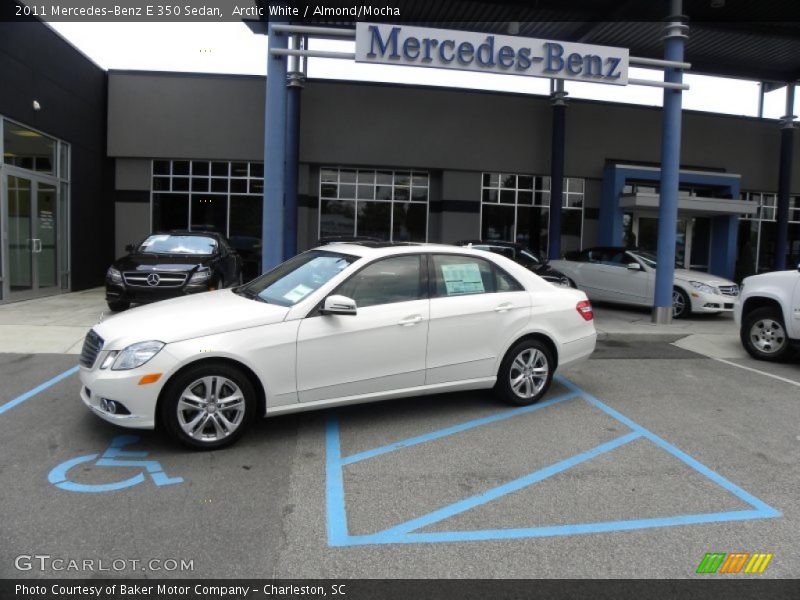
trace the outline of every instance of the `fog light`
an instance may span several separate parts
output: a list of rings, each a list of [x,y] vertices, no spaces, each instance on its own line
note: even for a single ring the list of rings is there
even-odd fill
[[[102,410],[112,415],[128,415],[132,413],[128,410],[125,406],[119,402],[111,400],[105,398],[101,398],[100,403]]]

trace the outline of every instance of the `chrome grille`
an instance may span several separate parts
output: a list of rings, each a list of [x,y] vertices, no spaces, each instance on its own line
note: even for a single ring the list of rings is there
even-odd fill
[[[125,272],[123,276],[126,284],[130,286],[141,287],[158,287],[162,288],[171,287],[179,287],[183,285],[187,278],[187,273],[175,272],[159,272],[155,271],[149,272],[136,271],[134,272]],[[155,283],[150,283],[150,281],[155,281]]]
[[[91,329],[87,334],[85,338],[80,357],[79,362],[82,366],[89,368],[93,367],[97,357],[103,346],[104,340]]]
[[[737,285],[733,285],[731,286],[719,286],[718,288],[721,294],[728,296],[737,297],[739,294],[739,289]]]

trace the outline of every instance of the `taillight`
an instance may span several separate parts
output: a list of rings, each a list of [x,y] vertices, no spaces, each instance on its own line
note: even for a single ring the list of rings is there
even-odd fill
[[[593,312],[591,304],[588,300],[577,302],[576,309],[579,313],[584,319],[584,320],[589,321],[593,319]]]

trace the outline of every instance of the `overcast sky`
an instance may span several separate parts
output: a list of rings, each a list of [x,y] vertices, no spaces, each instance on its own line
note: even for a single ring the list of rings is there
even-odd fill
[[[209,73],[266,74],[266,36],[253,34],[243,23],[231,22],[209,23],[77,23],[55,22],[51,26],[96,63],[106,69],[134,69]],[[548,79],[507,75],[472,73],[451,70],[362,64],[350,60],[310,59],[308,67],[308,77],[407,83],[540,94],[549,93]],[[683,108],[751,116],[757,115],[758,83],[750,81],[687,74],[684,79],[692,88],[684,93]],[[566,82],[566,91],[573,97],[652,105],[660,105],[663,91],[658,88]],[[776,119],[784,114],[785,89],[766,94],[764,115]],[[354,52],[353,41],[312,40],[310,48]],[[646,79],[661,79],[661,71],[631,68],[630,77]],[[793,112],[800,110],[800,94]]]

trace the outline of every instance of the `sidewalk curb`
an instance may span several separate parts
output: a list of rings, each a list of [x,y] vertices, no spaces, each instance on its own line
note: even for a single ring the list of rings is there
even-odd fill
[[[672,343],[693,334],[688,332],[681,333],[659,332],[647,332],[643,333],[639,332],[613,332],[597,331],[597,340],[607,342],[623,342],[627,343],[634,342],[653,342]]]

